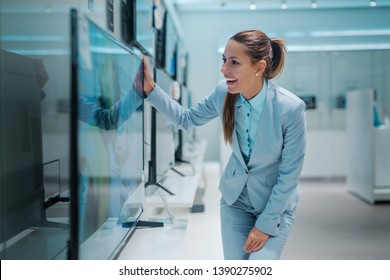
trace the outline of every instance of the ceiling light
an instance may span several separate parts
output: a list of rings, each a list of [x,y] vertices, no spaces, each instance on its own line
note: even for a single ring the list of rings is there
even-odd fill
[[[253,0],[249,6],[249,9],[252,10],[256,10],[256,5],[254,0]]]
[[[286,0],[282,0],[281,5],[281,9],[287,9],[288,7]]]
[[[311,3],[311,8],[315,9],[316,8],[318,7],[318,4],[316,0],[312,0]]]
[[[376,0],[371,0],[370,2],[370,6],[373,7],[375,7],[377,5]]]

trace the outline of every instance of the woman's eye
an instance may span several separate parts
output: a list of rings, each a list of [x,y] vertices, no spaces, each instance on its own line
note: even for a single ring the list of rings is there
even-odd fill
[[[235,65],[239,64],[237,61],[233,60],[232,59],[232,64]]]
[[[222,58],[222,62],[225,63],[226,63],[226,59],[224,58]]]

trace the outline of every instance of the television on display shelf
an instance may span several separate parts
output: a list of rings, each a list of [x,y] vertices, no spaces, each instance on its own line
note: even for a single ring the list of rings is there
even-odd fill
[[[154,15],[156,9],[155,0],[121,0],[121,31],[122,40],[127,44],[136,47],[143,54],[149,56],[155,56],[155,19]]]
[[[175,151],[175,162],[178,163],[184,163],[191,164],[185,158],[184,151],[186,144],[190,143],[192,141],[191,137],[193,129],[187,130],[180,129],[179,131],[178,129],[178,144]],[[183,108],[190,108],[191,106],[191,92],[186,86],[182,85],[181,86],[179,102]]]
[[[165,35],[166,39],[165,40],[165,69],[173,79],[177,80],[178,71],[179,45],[179,39],[177,31],[175,27],[173,19],[171,15],[168,12],[166,15],[165,30],[166,34]]]
[[[82,13],[71,10],[71,54],[72,58],[71,73],[71,195],[71,234],[69,252],[69,259],[115,259],[134,231],[142,215],[144,202],[144,161],[143,136],[144,132],[143,115],[143,65],[141,59],[129,48],[112,37]]]
[[[162,184],[164,177],[168,171],[173,169],[175,165],[175,150],[178,145],[178,138],[177,129],[166,117],[161,115],[155,108],[150,107],[151,115],[151,133],[150,154],[149,175],[149,179],[146,185],[148,194],[151,195],[159,188],[163,189],[167,193],[174,196],[174,193],[168,188],[170,187]],[[175,82],[163,69],[154,68],[154,75],[156,83],[172,98],[174,98]]]
[[[156,62],[155,67],[161,69],[166,69],[167,66],[168,68],[168,62],[166,58],[167,36],[167,23],[168,13],[162,6],[161,1],[159,8],[158,6],[155,15],[156,28],[155,49],[155,60]]]
[[[41,96],[41,89],[37,84],[38,74],[35,59],[7,50],[0,50],[1,71],[0,80],[1,87],[0,98],[0,152],[1,156],[0,165],[0,189],[1,193],[0,222],[1,226],[0,235],[0,242],[2,246],[0,252],[1,259],[59,259],[62,252],[66,251],[67,243],[70,232],[68,221],[54,222],[47,218],[46,209],[55,203],[48,203],[50,197],[59,196],[58,189],[51,192],[44,183],[44,171],[42,135]]]

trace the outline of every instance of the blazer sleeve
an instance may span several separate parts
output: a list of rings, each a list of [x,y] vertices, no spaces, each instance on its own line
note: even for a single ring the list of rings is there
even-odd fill
[[[217,89],[210,95],[206,97],[191,108],[183,108],[178,102],[171,98],[157,85],[156,85],[155,89],[149,94],[145,100],[154,107],[155,107],[157,111],[163,115],[180,129],[189,129],[195,126],[199,126],[204,124],[217,117],[220,113],[218,97],[219,94]]]
[[[306,134],[305,111],[305,104],[302,102],[289,114],[285,116],[284,138],[281,156],[281,162],[279,166],[279,174],[268,201],[263,212],[259,216],[255,225],[257,228],[270,235],[277,236],[279,232],[281,220],[281,216],[285,210],[295,206],[298,198],[297,188],[304,160],[306,145]]]

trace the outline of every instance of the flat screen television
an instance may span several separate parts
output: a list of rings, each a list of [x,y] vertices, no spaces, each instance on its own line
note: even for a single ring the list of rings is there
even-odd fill
[[[157,136],[157,176],[162,177],[169,169],[173,168],[175,164],[174,151],[178,144],[178,139],[175,137],[176,133],[176,128],[168,119],[161,115],[157,112],[156,122]],[[156,73],[155,78],[157,84],[173,99],[173,94],[174,80],[164,71],[160,69],[156,69]]]
[[[166,58],[166,52],[167,30],[167,21],[168,15],[167,11],[163,8],[158,8],[156,12],[156,16],[155,21],[160,23],[159,24],[156,28],[155,50],[155,59],[156,63],[155,67],[160,69],[164,69],[165,68],[167,63]],[[160,4],[161,6],[161,1]]]
[[[0,219],[0,238],[1,248],[0,253],[1,259],[53,259],[66,249],[69,236],[69,228],[67,224],[49,222],[46,217],[46,213],[44,205],[45,201],[43,150],[42,143],[41,90],[37,82],[37,73],[35,61],[29,57],[4,50],[0,50],[1,73],[0,78],[1,89],[0,96],[0,189],[1,196]]]
[[[155,55],[155,43],[154,20],[154,13],[155,9],[154,0],[121,0],[121,9],[122,37],[123,41],[139,49],[144,55],[153,56]]]
[[[185,47],[184,41],[180,38],[177,42],[176,61],[176,75],[175,79],[182,85],[185,85],[185,75],[187,60],[187,51]]]
[[[189,130],[184,130],[180,129],[179,131],[178,129],[178,144],[175,150],[175,162],[181,162],[188,163],[188,161],[184,160],[184,147],[189,140]],[[189,108],[190,106],[190,97],[189,95],[190,93],[187,87],[181,85],[180,95],[179,102],[183,108]]]
[[[179,41],[178,36],[172,17],[169,13],[167,13],[166,18],[166,24],[165,29],[166,27],[165,58],[165,69],[173,79],[177,80],[177,73],[179,49],[178,43]]]
[[[135,229],[143,211],[144,191],[143,135],[144,131],[143,118],[143,67],[141,59],[124,45],[113,38],[85,15],[72,10],[71,15],[72,53],[71,128],[71,222],[72,234],[69,259],[115,259]]]
[[[148,194],[154,193],[156,189],[155,187],[160,187],[173,196],[175,194],[169,190],[169,186],[164,186],[161,181],[166,173],[175,166],[175,148],[178,144],[178,140],[175,136],[175,127],[170,121],[159,113],[153,106],[150,111],[151,115],[151,141],[150,146],[151,148],[149,170],[149,176],[147,185],[148,189]],[[174,80],[162,69],[154,68],[154,75],[156,83],[172,98],[172,94],[173,84]]]

